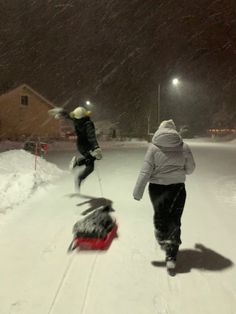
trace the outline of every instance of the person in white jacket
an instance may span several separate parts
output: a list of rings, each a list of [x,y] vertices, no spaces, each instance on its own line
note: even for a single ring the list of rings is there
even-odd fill
[[[186,174],[191,174],[195,168],[195,162],[191,151],[188,145],[184,143],[181,137],[177,131],[173,120],[165,120],[160,125],[154,135],[146,153],[142,167],[140,172],[133,192],[133,196],[135,200],[141,200],[147,183],[149,183],[149,194],[154,210],[154,218],[155,236],[162,249],[166,250],[166,257],[167,267],[174,268],[181,239],[181,218],[185,203],[186,195],[185,184]]]

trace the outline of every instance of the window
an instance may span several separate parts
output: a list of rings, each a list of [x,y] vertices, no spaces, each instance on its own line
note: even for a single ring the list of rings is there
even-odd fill
[[[21,105],[28,105],[28,96],[21,96]]]

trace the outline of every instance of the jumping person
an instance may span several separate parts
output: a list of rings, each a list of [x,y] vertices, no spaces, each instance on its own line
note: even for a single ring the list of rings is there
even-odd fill
[[[79,106],[69,113],[62,108],[56,108],[49,110],[49,114],[55,117],[56,119],[63,118],[72,120],[77,138],[76,142],[78,151],[83,157],[74,156],[71,161],[70,166],[70,170],[71,170],[78,166],[85,166],[84,170],[80,173],[77,179],[77,184],[76,189],[79,190],[82,182],[86,177],[94,171],[94,163],[96,159],[98,160],[102,159],[102,152],[97,141],[94,124],[90,117],[91,112],[86,110],[84,107]]]

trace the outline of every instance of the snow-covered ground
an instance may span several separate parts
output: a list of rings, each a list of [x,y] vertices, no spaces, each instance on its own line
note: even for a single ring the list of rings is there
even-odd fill
[[[63,172],[56,165],[47,163],[47,161],[40,157],[36,158],[31,154],[22,149],[15,149],[0,153],[0,213],[5,213],[8,209],[12,209],[16,206],[27,200],[35,191],[43,186],[52,182],[61,176]]]
[[[72,175],[66,170],[73,152],[69,150],[50,152],[45,159],[38,158],[36,170],[34,156],[20,149],[7,151],[0,154],[1,203],[0,246],[1,251],[0,314],[78,314],[111,314],[131,313],[144,314],[198,314],[232,314],[236,312],[236,273],[234,265],[236,257],[235,234],[236,202],[236,169],[235,165],[236,145],[235,141],[224,143],[213,143],[194,139],[188,141],[193,151],[197,166],[195,173],[187,178],[186,186],[188,195],[182,222],[182,245],[178,256],[177,275],[171,278],[166,273],[163,253],[157,246],[153,235],[152,216],[152,208],[146,191],[144,198],[139,202],[132,200],[132,191],[143,159],[147,144],[134,142],[120,145],[103,145],[104,158],[96,163],[96,170],[86,181],[82,187],[83,197],[71,197],[74,187]],[[109,199],[113,204],[114,214],[119,224],[119,235],[107,252],[75,252],[67,255],[67,248],[72,238],[72,228],[75,222],[82,217],[81,213],[87,209],[105,204]]]

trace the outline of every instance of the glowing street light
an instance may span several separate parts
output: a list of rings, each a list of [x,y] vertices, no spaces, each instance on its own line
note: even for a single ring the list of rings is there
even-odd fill
[[[91,105],[91,102],[90,101],[86,101],[86,105]]]
[[[180,82],[178,78],[175,78],[172,80],[172,84],[175,86],[179,85]]]

